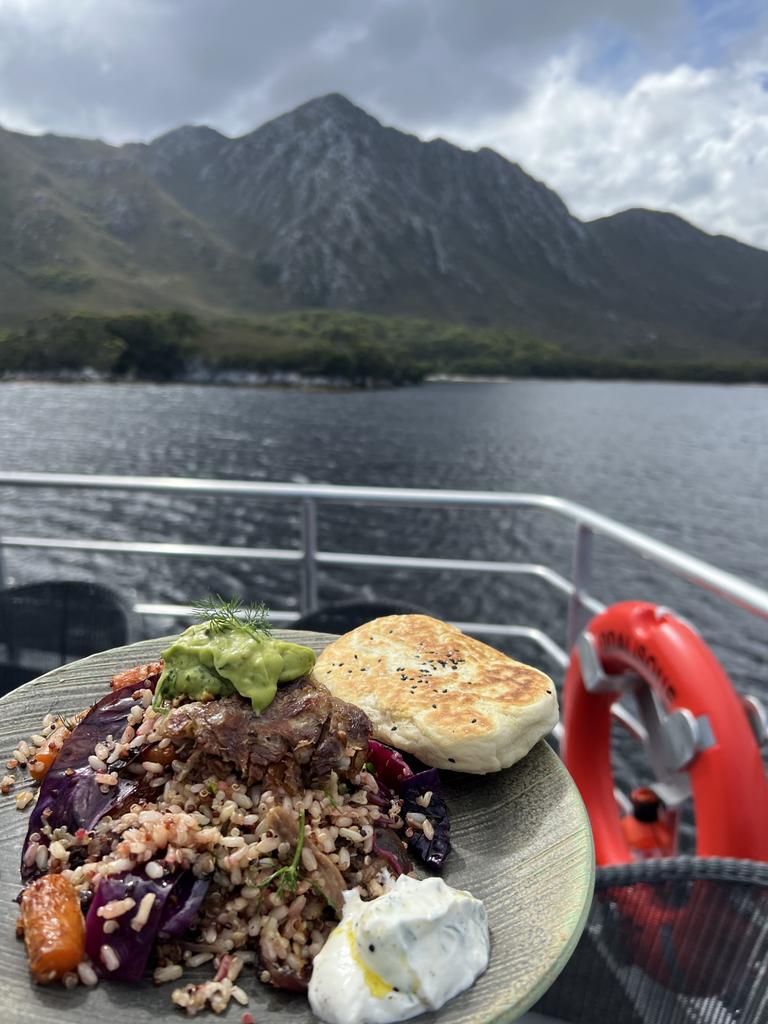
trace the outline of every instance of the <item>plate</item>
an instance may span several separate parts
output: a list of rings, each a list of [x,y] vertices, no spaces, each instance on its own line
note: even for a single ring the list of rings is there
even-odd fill
[[[447,1024],[514,1021],[545,992],[571,955],[585,923],[594,885],[594,853],[588,818],[575,785],[555,753],[543,740],[519,763],[501,773],[482,777],[441,772],[451,817],[453,849],[443,875],[453,887],[470,890],[487,907],[492,941],[490,967],[472,988],[447,1004],[440,1012],[417,1018]],[[64,1019],[86,1024],[179,1022],[185,1018],[169,1001],[176,982],[156,988],[149,980],[137,986],[104,981],[95,989],[36,986],[30,979],[23,943],[15,940],[14,925],[17,914],[13,901],[19,890],[19,857],[27,826],[28,812],[18,812],[12,795],[0,799],[0,902],[6,913],[0,917],[0,1018],[20,1024],[59,1024]],[[38,731],[45,713],[72,714],[103,696],[114,672],[155,659],[168,642],[160,638],[105,652],[52,671],[0,699],[0,755],[5,762],[20,739]],[[251,996],[248,1009],[259,1024],[310,1024],[317,1021],[304,997],[278,992],[261,984],[246,967],[238,982]],[[325,634],[275,631],[275,635],[322,650],[334,637]],[[198,1019],[240,1021],[244,1008],[233,1003],[221,1017],[201,1014]],[[188,975],[200,981],[211,977],[210,967]]]

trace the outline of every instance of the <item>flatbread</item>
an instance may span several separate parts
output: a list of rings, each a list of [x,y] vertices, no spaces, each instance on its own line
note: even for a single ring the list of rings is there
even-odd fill
[[[375,738],[415,755],[425,764],[443,769],[482,774],[504,769],[524,756],[559,721],[555,685],[545,673],[512,659],[446,623],[424,615],[396,615],[375,619],[332,642],[319,656],[312,675],[336,696],[362,708],[373,722]]]

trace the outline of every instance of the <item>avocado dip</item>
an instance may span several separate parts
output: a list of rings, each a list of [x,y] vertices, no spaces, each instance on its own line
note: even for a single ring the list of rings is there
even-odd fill
[[[156,689],[155,707],[165,700],[184,695],[196,700],[208,700],[238,693],[251,701],[253,711],[259,715],[275,698],[278,684],[289,682],[309,673],[317,657],[311,649],[242,627],[216,628],[209,622],[202,622],[187,628],[162,654],[164,668]]]

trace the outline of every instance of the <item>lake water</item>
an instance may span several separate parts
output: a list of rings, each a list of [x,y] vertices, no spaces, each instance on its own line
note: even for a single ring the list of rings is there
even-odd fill
[[[768,587],[768,392],[766,388],[629,383],[523,382],[479,384],[435,383],[412,389],[341,393],[195,386],[6,383],[0,385],[0,468],[7,470],[202,476],[261,480],[547,492],[574,499]],[[299,512],[294,505],[224,499],[77,493],[0,488],[0,532],[268,546],[296,544]],[[368,552],[541,561],[569,573],[574,528],[553,515],[532,513],[328,509],[320,509],[320,547]],[[245,564],[11,550],[6,555],[11,579],[84,576],[112,583],[136,600],[188,601],[211,592],[239,592],[281,609],[297,608],[296,567]],[[542,583],[523,579],[336,570],[321,575],[321,599],[332,602],[363,593],[405,600],[444,617],[537,625],[563,642],[565,600]],[[695,621],[740,687],[767,694],[768,625],[714,599],[610,543],[597,540],[594,591],[601,599],[642,598],[669,604]],[[524,643],[506,649],[554,668]]]

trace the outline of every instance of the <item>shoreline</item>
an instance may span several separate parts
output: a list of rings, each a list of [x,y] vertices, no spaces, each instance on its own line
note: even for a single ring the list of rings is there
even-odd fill
[[[768,383],[760,380],[707,379],[655,377],[611,376],[602,377],[565,375],[560,377],[536,375],[524,376],[509,376],[505,375],[493,376],[484,375],[476,376],[445,374],[427,375],[423,383],[444,384],[500,384],[529,382],[534,383],[583,383],[606,384],[628,383],[635,384],[676,385],[750,387],[763,388],[768,387]]]
[[[260,373],[249,371],[205,375],[193,374],[167,379],[156,379],[129,377],[117,377],[95,371],[86,370],[81,372],[42,373],[8,373],[0,375],[0,385],[12,383],[34,383],[95,385],[100,384],[114,385],[161,386],[205,386],[271,388],[289,390],[315,390],[343,392],[391,388],[409,385],[397,385],[387,381],[375,381],[365,385],[356,384],[348,379],[305,375],[294,373]]]
[[[420,382],[396,383],[386,380],[371,380],[363,384],[341,377],[326,377],[287,372],[261,373],[253,371],[228,371],[210,374],[195,373],[165,380],[128,377],[116,377],[87,369],[83,371],[73,371],[53,373],[37,372],[0,374],[0,385],[18,383],[85,385],[93,384],[151,386],[189,386],[247,388],[347,393],[376,390],[392,390],[417,387],[422,384],[492,384],[551,383],[638,384],[714,386],[767,388],[768,381],[726,378],[697,379],[689,377],[639,377],[628,375],[605,376],[539,375],[512,376],[506,375],[427,374]]]

